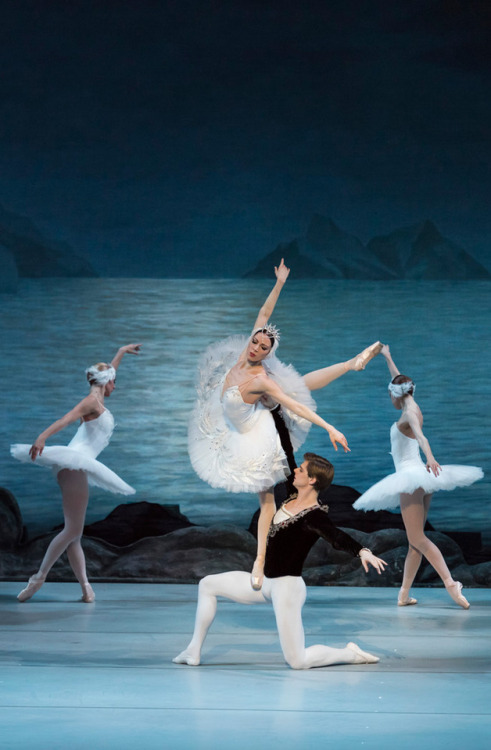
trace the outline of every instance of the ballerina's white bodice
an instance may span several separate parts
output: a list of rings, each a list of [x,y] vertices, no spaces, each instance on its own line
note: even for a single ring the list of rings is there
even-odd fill
[[[408,437],[401,432],[395,422],[391,428],[390,434],[391,442],[391,454],[395,465],[396,471],[401,471],[412,467],[424,465],[421,457],[418,443],[416,439]]]
[[[245,403],[238,386],[234,385],[226,389],[222,396],[222,402],[224,417],[229,426],[242,434],[250,431],[255,425],[260,411],[264,411],[265,408],[260,401],[253,404]]]
[[[67,446],[91,458],[96,458],[109,443],[114,427],[114,419],[110,411],[105,409],[98,417],[92,420],[82,422],[73,438]]]

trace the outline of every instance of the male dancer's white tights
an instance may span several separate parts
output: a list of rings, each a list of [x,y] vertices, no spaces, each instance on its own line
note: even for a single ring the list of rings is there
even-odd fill
[[[271,579],[265,577],[261,591],[252,590],[250,579],[250,574],[242,571],[233,571],[220,574],[207,576],[200,581],[195,626],[192,639],[187,648],[172,661],[195,666],[200,664],[201,648],[216,614],[217,600],[219,596],[244,604],[261,604],[271,600],[273,605],[282,650],[286,663],[294,669],[305,669],[346,663],[350,664],[361,663],[362,658],[349,648],[333,648],[322,645],[315,645],[306,648],[301,612],[306,596],[306,587],[303,579],[298,576],[287,576]]]

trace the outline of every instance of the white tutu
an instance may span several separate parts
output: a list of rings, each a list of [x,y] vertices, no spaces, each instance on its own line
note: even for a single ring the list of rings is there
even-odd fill
[[[27,444],[12,444],[10,451],[13,457],[20,461],[50,468],[57,474],[62,469],[83,470],[87,475],[89,485],[96,486],[111,492],[127,495],[134,494],[135,490],[125,482],[114,472],[95,458],[108,444],[114,428],[114,420],[111,413],[107,409],[97,418],[87,422],[82,422],[68,446],[46,446],[41,454],[32,462],[29,452],[31,446]]]
[[[404,435],[394,422],[391,428],[391,440],[392,454],[396,468],[396,472],[387,476],[371,487],[357,499],[353,506],[356,510],[375,510],[399,508],[401,492],[410,494],[420,487],[428,494],[443,490],[449,490],[470,485],[484,476],[482,469],[474,466],[458,465],[442,465],[440,473],[437,477],[432,473],[428,472],[425,465],[421,459],[417,441]]]
[[[248,337],[234,336],[208,347],[200,359],[197,389],[198,396],[189,423],[188,446],[191,463],[197,474],[211,486],[224,489],[230,492],[257,492],[265,490],[283,480],[287,473],[287,461],[270,411],[260,401],[255,404],[245,404],[237,386],[230,387],[222,394],[225,378],[248,342]],[[315,404],[303,379],[293,367],[284,365],[273,354],[263,364],[268,373],[288,395],[315,410]],[[289,431],[294,449],[300,447],[308,433],[311,423],[286,409],[281,408]]]

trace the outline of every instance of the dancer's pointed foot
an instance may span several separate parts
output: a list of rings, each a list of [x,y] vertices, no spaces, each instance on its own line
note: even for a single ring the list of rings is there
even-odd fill
[[[81,584],[82,588],[82,601],[86,603],[93,603],[95,600],[95,594],[89,582],[85,583],[86,584]]]
[[[369,361],[379,354],[383,346],[382,342],[377,341],[363,350],[363,351],[345,364],[346,368],[356,371],[364,370]]]
[[[356,657],[355,661],[353,663],[357,664],[366,663],[377,663],[380,659],[376,656],[368,652],[364,651],[356,644],[350,641],[346,646],[346,648],[355,653]]]
[[[198,666],[200,663],[200,656],[192,653],[190,650],[186,649],[178,655],[172,659],[173,663],[180,664],[185,664],[191,666]]]
[[[264,578],[264,557],[258,556],[255,561],[251,574],[251,585],[253,589],[257,591],[261,590]]]
[[[453,600],[460,606],[465,609],[469,609],[470,605],[466,598],[461,593],[463,586],[462,582],[454,581],[449,582],[445,582],[445,587],[447,591]]]
[[[404,606],[409,606],[417,604],[417,599],[409,596],[409,590],[401,588],[398,597],[397,605],[401,607]]]
[[[17,597],[18,601],[22,602],[26,601],[32,597],[41,587],[45,581],[45,577],[35,574],[29,578],[27,586],[19,593]]]

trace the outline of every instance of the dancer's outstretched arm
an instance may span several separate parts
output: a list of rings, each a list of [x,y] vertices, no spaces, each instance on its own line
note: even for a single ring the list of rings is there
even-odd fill
[[[259,393],[270,396],[274,400],[292,411],[299,416],[324,429],[328,432],[331,441],[336,451],[338,442],[344,449],[348,453],[349,449],[346,437],[332,425],[328,423],[308,407],[302,404],[284,393],[282,389],[270,378],[265,375],[257,378],[255,383],[255,387],[253,393]]]
[[[94,395],[90,393],[72,409],[62,417],[53,423],[36,438],[29,451],[31,458],[34,461],[38,455],[41,455],[44,449],[46,440],[72,423],[83,418],[85,416],[89,416],[93,414],[97,415],[97,408],[100,407]]]
[[[116,371],[123,358],[124,354],[128,353],[130,354],[139,355],[142,344],[138,343],[139,344],[131,344],[120,347],[117,353],[111,362],[111,365]]]
[[[253,328],[253,332],[265,326],[272,314],[284,284],[289,276],[290,270],[284,263],[284,259],[282,258],[279,266],[274,269],[277,280],[272,290],[265,301],[258,314]]]
[[[392,358],[389,347],[388,345],[384,344],[382,348],[380,353],[385,357],[390,374],[392,379],[393,378],[401,373],[396,366]]]

